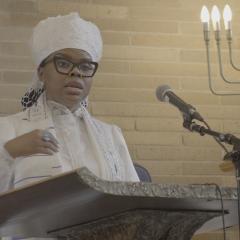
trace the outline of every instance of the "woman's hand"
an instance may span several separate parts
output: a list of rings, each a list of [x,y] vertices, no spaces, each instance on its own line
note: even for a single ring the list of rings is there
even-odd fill
[[[4,146],[5,148],[13,158],[28,156],[35,154],[41,154],[52,155],[57,152],[58,152],[58,142],[56,139],[49,131],[37,129],[28,133],[24,134],[13,139],[8,141]]]

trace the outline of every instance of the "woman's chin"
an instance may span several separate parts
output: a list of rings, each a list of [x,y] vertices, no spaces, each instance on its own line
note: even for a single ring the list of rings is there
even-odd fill
[[[82,96],[78,95],[71,95],[69,94],[64,97],[64,102],[67,107],[72,107],[79,103],[83,98]]]

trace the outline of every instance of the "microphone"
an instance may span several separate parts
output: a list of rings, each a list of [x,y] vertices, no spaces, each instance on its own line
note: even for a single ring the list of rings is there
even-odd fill
[[[188,104],[176,95],[168,85],[161,85],[163,86],[159,86],[156,90],[156,95],[159,101],[164,102],[168,102],[178,108],[182,113],[184,117],[190,117],[193,119],[199,120],[199,121],[203,122],[204,120],[201,115],[197,112],[195,108],[189,104]]]

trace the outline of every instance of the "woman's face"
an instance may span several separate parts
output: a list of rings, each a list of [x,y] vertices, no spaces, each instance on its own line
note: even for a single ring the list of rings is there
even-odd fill
[[[45,60],[46,63],[39,67],[38,72],[40,80],[43,81],[46,93],[47,99],[55,101],[64,105],[73,111],[80,101],[81,101],[87,97],[90,91],[92,84],[92,77],[87,76],[83,76],[83,71],[86,71],[86,66],[84,66],[80,69],[76,66],[72,68],[69,72],[64,70],[67,69],[68,71],[68,64],[75,63],[87,63],[92,61],[91,56],[86,52],[82,50],[76,49],[72,49],[69,48],[57,51],[52,54]],[[56,65],[56,59],[58,60]],[[63,68],[63,73],[61,72]]]

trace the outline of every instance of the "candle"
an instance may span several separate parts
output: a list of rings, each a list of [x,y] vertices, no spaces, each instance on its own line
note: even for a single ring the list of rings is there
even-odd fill
[[[215,5],[214,5],[211,12],[211,17],[214,31],[220,31],[220,16],[221,18],[220,13],[218,7]]]
[[[202,24],[203,22],[203,27],[204,39],[207,45],[210,39],[209,35],[210,36],[209,32],[210,34],[209,27],[209,21],[210,17],[209,12],[206,6],[203,6],[201,12],[200,16],[201,20]]]
[[[209,18],[210,20],[209,12],[206,6],[203,6],[201,12],[200,17],[202,24],[203,22],[203,27],[204,31],[209,31]]]
[[[225,5],[223,13],[224,24],[225,26],[225,30],[231,30],[232,13],[231,8],[228,6],[230,5]]]

